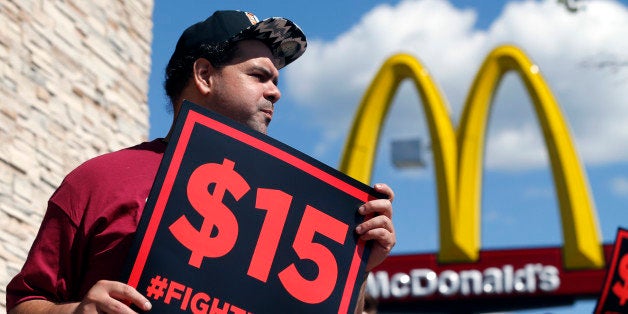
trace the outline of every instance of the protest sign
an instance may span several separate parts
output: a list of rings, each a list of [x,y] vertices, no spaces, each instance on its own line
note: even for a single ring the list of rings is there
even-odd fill
[[[360,205],[379,196],[373,189],[278,141],[189,102],[184,102],[142,216],[127,266],[128,282],[151,300],[155,312],[182,312],[205,313],[219,308],[231,313],[274,313],[278,312],[305,313],[349,312],[355,307],[369,250],[365,242],[359,239],[354,230],[365,218],[356,212]]]

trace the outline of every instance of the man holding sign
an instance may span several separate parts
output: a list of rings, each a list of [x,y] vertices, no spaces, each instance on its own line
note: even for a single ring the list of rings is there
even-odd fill
[[[71,172],[50,199],[48,209],[23,269],[7,286],[7,308],[10,313],[133,313],[132,307],[145,311],[151,308],[149,300],[131,286],[118,281],[147,199],[171,134],[164,139],[159,139],[92,159]],[[173,105],[175,121],[184,100],[188,100],[234,120],[264,134],[273,116],[274,105],[282,95],[277,86],[279,70],[303,54],[306,46],[305,36],[296,24],[283,18],[271,18],[260,22],[253,14],[239,11],[217,11],[206,20],[192,25],[182,34],[166,69],[165,89]],[[372,217],[358,224],[355,231],[362,240],[374,240],[366,268],[367,272],[378,265],[388,256],[396,240],[391,217],[393,192],[386,184],[375,184],[374,189],[388,197],[366,202],[358,209],[360,214]],[[355,312],[360,311],[360,303]]]

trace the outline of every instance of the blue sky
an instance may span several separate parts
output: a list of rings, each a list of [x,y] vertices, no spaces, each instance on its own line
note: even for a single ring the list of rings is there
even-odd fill
[[[276,115],[269,130],[269,135],[336,168],[352,118],[366,87],[386,58],[397,52],[410,52],[425,65],[449,102],[452,119],[456,123],[474,75],[488,52],[501,44],[514,44],[522,48],[539,67],[563,110],[585,169],[597,211],[602,236],[606,243],[612,242],[618,227],[628,227],[628,56],[628,1],[584,0],[576,1],[582,8],[576,13],[570,13],[556,1],[449,1],[427,0],[388,1],[360,0],[334,1],[171,1],[155,0],[151,74],[149,84],[150,138],[161,137],[167,133],[171,120],[162,86],[164,67],[181,32],[192,23],[202,20],[218,9],[240,9],[253,12],[261,19],[273,16],[287,17],[299,24],[308,37],[309,47],[304,56],[281,72],[280,87],[284,95],[276,107]],[[482,248],[494,248],[560,245],[562,241],[560,222],[548,158],[532,107],[517,78],[507,76],[496,96],[488,128],[482,201]],[[387,182],[396,190],[394,219],[399,239],[393,253],[436,252],[438,248],[436,191],[430,151],[425,154],[426,168],[403,170],[393,168],[390,156],[390,141],[397,139],[418,138],[425,142],[429,139],[419,99],[412,88],[402,84],[387,120],[378,153],[373,182]],[[591,312],[594,302],[578,302],[575,308],[556,308],[553,312]]]

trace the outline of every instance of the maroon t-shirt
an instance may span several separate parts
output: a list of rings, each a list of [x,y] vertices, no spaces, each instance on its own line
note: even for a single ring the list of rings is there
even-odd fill
[[[166,146],[162,140],[156,140],[97,157],[86,162],[68,174],[62,183],[49,200],[47,211],[21,272],[17,274],[7,286],[7,311],[25,300],[42,299],[57,303],[64,302],[80,301],[89,289],[100,279],[120,280],[120,274]]]

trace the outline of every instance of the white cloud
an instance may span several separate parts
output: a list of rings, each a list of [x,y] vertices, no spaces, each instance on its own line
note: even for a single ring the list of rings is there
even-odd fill
[[[611,182],[611,189],[615,195],[622,196],[628,196],[628,178],[624,177],[615,177]]]
[[[325,130],[316,152],[323,155],[328,147],[342,145],[357,106],[367,86],[383,62],[394,53],[405,52],[413,54],[428,69],[450,103],[452,117],[456,123],[469,87],[483,59],[489,51],[501,44],[510,43],[521,47],[538,65],[559,103],[575,138],[577,148],[586,164],[598,164],[628,160],[628,53],[628,9],[618,2],[601,0],[586,2],[586,9],[572,15],[555,1],[518,1],[507,4],[499,17],[484,31],[474,28],[477,16],[475,11],[458,9],[445,1],[431,0],[405,0],[394,6],[380,5],[367,14],[353,27],[331,42],[311,40],[306,54],[285,72],[288,84],[286,89],[311,116],[308,122]],[[498,92],[490,121],[487,162],[492,169],[533,168],[547,166],[547,153],[531,105],[517,78],[506,78]],[[426,134],[424,119],[417,117],[418,97],[410,87],[397,95],[394,105],[397,109],[389,118],[387,128],[391,134]]]

